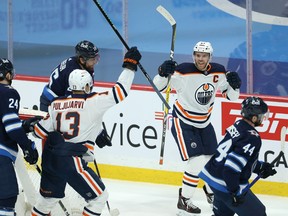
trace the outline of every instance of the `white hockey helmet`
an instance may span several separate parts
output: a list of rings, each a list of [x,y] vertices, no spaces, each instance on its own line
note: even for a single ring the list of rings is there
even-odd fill
[[[87,94],[89,94],[91,92],[93,85],[93,81],[91,75],[86,70],[80,69],[76,69],[72,71],[69,76],[69,86],[68,90],[73,91],[83,91]]]
[[[212,46],[210,42],[200,41],[197,43],[196,44],[193,49],[193,57],[195,52],[200,52],[209,53],[210,55],[210,60],[211,60],[213,52],[213,50]]]
[[[210,55],[211,56],[212,56],[213,50],[212,46],[210,42],[198,41],[200,42],[196,43],[195,47],[194,45],[193,53],[196,52],[200,52],[209,53]]]

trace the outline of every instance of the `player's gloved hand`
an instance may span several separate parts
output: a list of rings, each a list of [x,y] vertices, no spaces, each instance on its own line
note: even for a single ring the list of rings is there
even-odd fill
[[[168,76],[173,74],[177,65],[176,61],[171,60],[167,60],[163,62],[158,68],[158,73],[161,77],[165,77],[167,78]]]
[[[240,78],[237,72],[232,72],[228,71],[226,74],[226,77],[227,81],[231,87],[235,90],[235,89],[239,89],[241,87],[241,83],[242,83]]]
[[[264,179],[270,176],[272,176],[276,174],[277,172],[274,168],[273,170],[273,165],[269,163],[265,162],[263,162],[260,167],[259,174],[262,177],[260,178],[264,178]]]
[[[25,133],[33,132],[34,130],[34,125],[38,123],[43,117],[39,116],[34,116],[36,117],[32,117],[28,119],[22,121],[22,128],[24,129]]]
[[[141,55],[137,48],[138,47],[131,47],[127,52],[124,57],[123,63],[122,66],[123,68],[127,68],[133,70],[133,71],[137,71],[137,65],[139,62],[142,56]]]
[[[24,159],[31,165],[36,164],[38,160],[38,152],[36,148],[35,142],[31,141],[30,145],[25,149],[23,149]]]
[[[109,135],[107,133],[105,129],[103,129],[97,137],[95,141],[95,142],[99,148],[103,148],[105,146],[112,146],[111,139]]]
[[[236,195],[238,194],[236,193],[231,193],[232,203],[233,206],[238,206],[243,203],[245,202],[245,194]]]

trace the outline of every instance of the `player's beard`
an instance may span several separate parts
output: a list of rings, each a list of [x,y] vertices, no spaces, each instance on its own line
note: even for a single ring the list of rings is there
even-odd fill
[[[91,68],[91,67],[88,68],[86,64],[85,62],[85,64],[81,64],[82,67],[90,73],[93,74],[94,72],[94,67]]]

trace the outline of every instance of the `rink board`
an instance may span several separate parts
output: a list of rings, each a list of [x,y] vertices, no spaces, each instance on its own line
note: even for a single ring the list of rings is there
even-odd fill
[[[143,86],[133,86],[128,98],[123,102],[113,107],[105,113],[103,124],[112,138],[113,146],[100,149],[96,147],[95,152],[96,159],[99,164],[103,177],[110,178],[120,179],[177,185],[181,185],[181,180],[185,162],[182,162],[176,145],[170,132],[171,122],[171,113],[169,113],[168,127],[166,137],[164,156],[164,164],[159,166],[159,159],[162,129],[163,114],[161,101],[151,87]],[[280,132],[282,126],[288,126],[288,99],[277,97],[268,97],[262,96],[269,106],[270,114],[269,120],[264,122],[262,126],[257,128],[262,138],[263,143],[260,155],[260,160],[271,161],[277,156],[280,150]],[[222,139],[225,129],[240,117],[240,103],[246,95],[241,95],[240,99],[231,103],[217,94],[211,119],[215,129],[218,140]],[[253,188],[258,193],[277,195],[288,196],[288,169],[287,171],[288,151],[285,147],[285,155],[276,164],[277,174],[265,180],[261,180]],[[49,78],[22,76],[18,74],[13,84],[21,96],[21,108],[25,108],[32,109],[33,105],[39,105],[39,98],[43,88]],[[110,89],[113,84],[109,83],[101,83],[95,82],[94,91],[102,91]],[[173,92],[170,97],[170,107],[177,97]],[[40,139],[36,143],[40,146]]]

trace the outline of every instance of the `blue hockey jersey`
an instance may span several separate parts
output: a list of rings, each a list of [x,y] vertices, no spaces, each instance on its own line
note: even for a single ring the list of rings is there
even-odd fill
[[[24,130],[22,127],[22,123],[18,116],[20,101],[20,96],[14,88],[9,85],[4,84],[0,84],[0,93],[1,97],[0,110],[0,119],[1,117],[0,126],[0,155],[9,157],[14,161],[16,160],[18,149],[17,142],[22,148],[27,148],[32,142],[28,139]]]
[[[77,57],[74,56],[67,59],[61,62],[53,71],[50,76],[50,78],[49,82],[44,88],[42,94],[47,100],[51,102],[55,97],[62,96],[66,95],[68,93],[69,81],[69,76],[72,71],[76,69],[82,69],[80,65],[77,60]],[[91,75],[94,83],[94,71],[88,71]]]
[[[218,146],[217,151],[213,157],[212,157],[199,174],[199,177],[209,184],[212,187],[220,191],[228,193],[241,193],[243,189],[247,186],[249,178],[254,170],[255,173],[255,166],[259,167],[261,163],[258,159],[259,152],[261,147],[261,139],[259,134],[254,127],[250,125],[243,119],[235,122],[233,125],[226,129],[226,133],[223,139]]]

